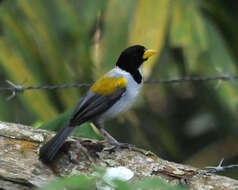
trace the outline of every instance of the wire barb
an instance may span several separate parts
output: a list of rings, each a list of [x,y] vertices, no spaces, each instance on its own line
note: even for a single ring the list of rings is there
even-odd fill
[[[17,85],[12,82],[8,80],[5,81],[12,87],[8,89],[12,91],[12,93],[8,98],[7,96],[7,101],[11,100],[12,99],[16,96],[16,94],[24,91],[24,89],[21,85]]]
[[[205,167],[205,172],[208,173],[215,173],[224,171],[228,169],[238,168],[238,164],[236,165],[232,165],[222,166],[223,162],[224,162],[224,158],[222,158],[218,165],[213,167],[214,166],[211,166]]]
[[[182,78],[168,79],[157,79],[153,80],[145,81],[146,84],[150,84],[165,83],[175,83],[190,82],[207,81],[216,80],[220,81],[218,80],[226,81],[230,80],[235,81],[233,80],[238,78],[238,75],[233,75],[223,74],[225,75],[213,76],[197,77],[186,77]]]

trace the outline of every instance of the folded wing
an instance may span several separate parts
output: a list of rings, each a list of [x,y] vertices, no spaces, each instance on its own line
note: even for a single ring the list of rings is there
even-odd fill
[[[106,111],[122,97],[126,89],[126,88],[117,87],[117,89],[113,94],[109,95],[101,95],[90,92],[81,100],[75,109],[73,113],[73,115],[70,121],[70,126],[80,125],[81,124],[88,121],[95,119],[97,116]]]

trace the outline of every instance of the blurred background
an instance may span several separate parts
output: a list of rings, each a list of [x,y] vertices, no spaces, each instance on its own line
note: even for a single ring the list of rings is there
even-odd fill
[[[145,80],[178,78],[188,76],[204,76],[230,74],[236,75],[238,66],[238,5],[237,1],[213,0],[175,0],[129,0],[125,1],[117,0],[48,0],[34,1],[30,0],[8,1],[0,0],[0,87],[7,87],[5,80],[9,80],[16,84],[23,84],[23,86],[40,85],[56,85],[76,83],[91,83],[107,71],[114,67],[116,61],[122,50],[131,45],[140,44],[157,50],[158,54],[147,62],[144,66]],[[143,91],[135,106],[127,113],[113,120],[106,123],[106,129],[117,139],[122,142],[127,142],[152,151],[165,159],[200,167],[218,164],[221,158],[225,158],[225,164],[238,164],[238,111],[237,107],[238,99],[238,80],[224,82],[218,81],[191,82],[168,84],[145,84]],[[88,87],[53,90],[28,90],[9,101],[5,100],[12,94],[8,92],[0,94],[0,121],[19,123],[50,130],[58,130],[70,116],[72,110]],[[100,138],[88,123],[74,131],[74,135],[92,138]],[[224,174],[238,179],[238,170],[233,170]]]

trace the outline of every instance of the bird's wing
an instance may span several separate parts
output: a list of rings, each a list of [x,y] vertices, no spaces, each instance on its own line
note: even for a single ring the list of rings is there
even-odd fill
[[[126,85],[127,83],[125,77],[115,78],[103,77],[97,81],[90,89],[86,96],[80,101],[76,108],[70,121],[70,125],[72,126],[79,125],[85,122],[92,120],[102,113],[106,111],[108,109],[121,98],[126,90]]]

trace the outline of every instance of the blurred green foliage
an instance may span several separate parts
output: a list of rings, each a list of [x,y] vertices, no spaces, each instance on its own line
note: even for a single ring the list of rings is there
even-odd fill
[[[24,86],[35,85],[53,85],[77,82],[92,82],[104,73],[113,67],[121,51],[131,44],[142,44],[149,48],[158,49],[158,55],[144,64],[144,72],[147,79],[168,78],[203,75],[236,74],[238,57],[238,26],[237,22],[238,12],[238,5],[237,1],[213,0],[162,0],[130,1],[110,0],[48,0],[0,1],[0,80],[0,86],[4,86],[6,79],[18,84],[25,80]],[[173,84],[164,84],[145,85],[143,92],[132,110],[112,121],[107,122],[106,126],[112,135],[120,141],[132,143],[144,148],[150,149],[162,157],[171,160],[188,163],[200,167],[217,164],[223,156],[230,163],[238,163],[237,139],[238,119],[237,120],[238,84],[235,80],[231,82],[196,82]],[[9,102],[5,100],[6,94],[0,98],[0,120],[29,124],[37,126],[43,122],[43,128],[56,130],[62,126],[70,116],[71,111],[87,88],[78,89],[48,90],[31,90],[25,92]],[[91,138],[99,138],[87,124],[74,134],[78,136],[87,136]],[[238,172],[231,174],[237,177]]]
[[[67,188],[68,189],[86,190],[99,189],[107,189],[112,186],[109,184],[105,183],[102,178],[103,176],[94,177],[90,177],[81,175],[82,176],[74,176],[58,179],[54,181],[49,184],[37,189],[38,190],[62,190]],[[143,190],[157,189],[166,190],[186,190],[186,189],[179,186],[170,185],[166,183],[162,180],[158,178],[151,177],[142,180],[128,183],[119,180],[115,180],[113,181],[114,187],[118,190],[134,190],[138,189]],[[99,184],[104,182],[103,187],[99,186]]]

